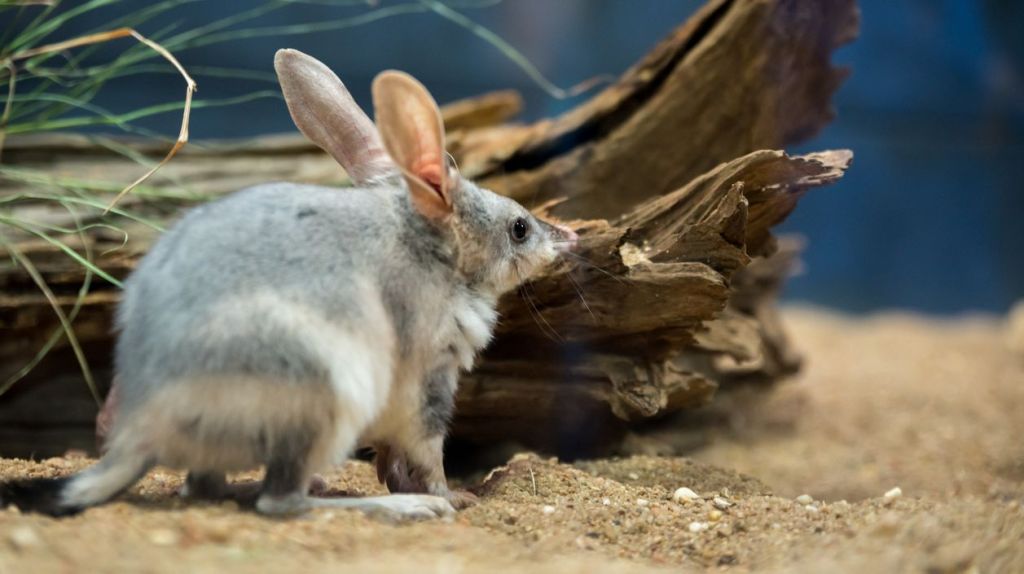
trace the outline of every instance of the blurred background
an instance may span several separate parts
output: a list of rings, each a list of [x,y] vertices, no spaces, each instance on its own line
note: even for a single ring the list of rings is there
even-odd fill
[[[791,152],[847,147],[855,151],[854,166],[837,185],[809,194],[781,230],[806,236],[805,272],[789,284],[785,298],[858,312],[897,307],[944,315],[978,311],[1002,312],[1024,294],[1024,39],[1024,2],[1013,0],[862,0],[863,23],[859,40],[837,52],[836,62],[854,71],[834,100],[838,116],[827,129]],[[524,94],[526,121],[559,113],[587,97],[557,99],[511,59],[468,27],[414,2],[321,0],[270,2],[184,1],[139,26],[140,32],[156,39],[234,17],[253,33],[207,44],[195,42],[173,52],[200,83],[198,97],[215,101],[244,100],[230,105],[194,109],[191,127],[193,140],[247,137],[295,130],[273,81],[272,57],[278,47],[292,47],[314,54],[338,72],[364,107],[369,107],[369,81],[382,68],[403,68],[423,80],[441,102],[511,87]],[[617,75],[631,65],[702,4],[694,0],[450,0],[449,6],[508,41],[554,85],[565,88],[599,75]],[[182,78],[161,62],[152,71],[119,78],[105,86],[93,103],[116,113],[181,99]],[[95,30],[126,14],[166,3],[131,0],[83,14],[62,28],[61,39]],[[142,119],[136,124],[172,137],[178,132],[178,110]],[[132,41],[123,39],[95,50],[86,61],[100,62],[118,56]]]

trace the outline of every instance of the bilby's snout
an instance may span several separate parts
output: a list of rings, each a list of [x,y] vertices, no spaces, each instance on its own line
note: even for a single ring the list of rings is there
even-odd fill
[[[556,248],[559,252],[568,252],[574,250],[577,245],[578,240],[578,236],[571,228],[561,225],[555,224],[551,224],[552,234],[554,236]]]

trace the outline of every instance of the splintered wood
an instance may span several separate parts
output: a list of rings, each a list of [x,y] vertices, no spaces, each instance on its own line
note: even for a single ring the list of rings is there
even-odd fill
[[[567,454],[614,449],[625,430],[710,401],[717,395],[745,386],[770,384],[799,368],[799,354],[789,345],[775,312],[775,297],[798,254],[798,246],[777,241],[770,230],[790,213],[804,192],[840,179],[853,155],[844,149],[796,156],[777,151],[815,134],[832,117],[831,96],[846,73],[831,66],[831,51],[856,36],[859,18],[855,0],[822,3],[791,0],[713,0],[613,84],[561,117],[528,125],[504,124],[521,106],[517,94],[502,92],[459,102],[445,109],[450,147],[464,175],[573,227],[581,236],[579,251],[500,303],[501,319],[493,345],[461,384],[454,438],[484,444],[513,438],[536,448]],[[246,143],[186,148],[148,184],[159,196],[128,195],[119,206],[165,226],[194,200],[165,196],[176,189],[211,197],[264,181],[286,180],[334,184],[345,179],[332,159],[299,138],[277,136]],[[95,409],[69,349],[63,343],[0,400],[0,451],[5,455],[58,453],[69,447],[90,448]],[[27,175],[0,179],[0,197],[53,191],[47,179],[29,175],[44,172],[52,177],[130,181],[134,165],[81,137],[9,138],[4,159]],[[29,362],[58,325],[48,302],[21,267],[8,263],[0,268],[1,378]],[[73,324],[101,386],[110,382],[110,319],[119,294],[116,287],[96,278]],[[158,233],[138,221],[117,219],[130,241],[103,226],[86,229],[83,236],[98,266],[118,279],[127,275]],[[71,307],[84,277],[84,269],[50,242],[11,233],[21,254],[29,257],[61,303]],[[12,214],[52,225],[68,224],[71,215],[51,202],[18,201]],[[82,208],[75,215],[84,224],[97,221],[101,212]],[[132,146],[141,153],[159,157],[159,147],[142,142]],[[60,237],[71,248],[85,251],[77,233]]]

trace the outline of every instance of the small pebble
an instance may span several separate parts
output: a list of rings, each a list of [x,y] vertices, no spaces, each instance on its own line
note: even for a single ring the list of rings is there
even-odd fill
[[[636,502],[638,506],[647,506],[650,502],[646,499],[642,498],[637,498]]]
[[[819,508],[817,506],[810,504],[804,506],[804,509],[808,512],[813,513],[817,513],[819,512]]]
[[[801,504],[806,505],[810,504],[815,500],[808,494],[802,494],[796,498],[795,501]]]
[[[632,480],[637,480],[639,479],[639,475],[637,473],[631,472],[629,473],[628,474],[628,478]]]
[[[715,496],[712,501],[714,506],[720,510],[724,510],[729,508],[734,504],[721,496]]]
[[[24,526],[12,529],[9,533],[8,537],[11,544],[14,548],[19,550],[41,545],[41,540],[36,532],[30,527]]]
[[[689,524],[688,528],[690,532],[694,533],[698,533],[707,529],[708,527],[708,523],[695,521]]]
[[[675,491],[672,497],[675,502],[681,502],[679,503],[695,500],[699,500],[700,496],[691,489],[687,487],[681,487]]]
[[[900,487],[895,487],[885,493],[882,497],[886,500],[892,500],[898,498],[902,496],[902,491]]]
[[[719,521],[724,515],[722,511],[716,509],[712,509],[708,514],[709,521],[715,522]]]
[[[553,514],[556,510],[554,506],[549,505],[545,505],[542,509],[542,512],[547,515]]]
[[[611,501],[610,498],[606,498],[608,497],[602,499],[602,505],[606,506],[610,506],[611,505]]]

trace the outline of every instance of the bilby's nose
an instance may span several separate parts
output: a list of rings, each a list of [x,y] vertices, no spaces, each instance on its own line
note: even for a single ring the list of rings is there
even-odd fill
[[[577,246],[578,236],[572,229],[562,225],[556,224],[552,226],[559,231],[562,237],[560,239],[557,243],[557,249],[562,252],[572,251]]]

